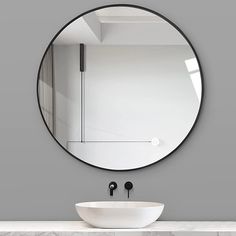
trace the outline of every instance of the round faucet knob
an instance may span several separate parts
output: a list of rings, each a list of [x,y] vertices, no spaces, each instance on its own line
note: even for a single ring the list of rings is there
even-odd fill
[[[125,189],[130,190],[134,187],[133,186],[132,182],[129,181],[125,183]]]

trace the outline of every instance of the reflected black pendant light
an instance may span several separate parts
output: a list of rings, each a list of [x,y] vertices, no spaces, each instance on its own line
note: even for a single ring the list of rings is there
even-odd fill
[[[81,117],[81,141],[82,143],[85,142],[85,79],[84,75],[85,67],[85,56],[84,58],[85,50],[85,46],[84,44],[80,44],[80,66],[81,84]]]

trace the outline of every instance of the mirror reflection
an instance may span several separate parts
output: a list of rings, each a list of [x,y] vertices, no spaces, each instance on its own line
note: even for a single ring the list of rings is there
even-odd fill
[[[174,151],[184,140],[194,125],[200,108],[202,93],[202,81],[197,58],[192,48],[182,34],[171,24],[161,17],[141,8],[124,6],[116,7],[112,6],[92,11],[78,18],[68,25],[59,33],[46,52],[41,64],[38,81],[38,95],[41,112],[44,120],[50,132],[63,148],[75,157],[94,166],[114,170],[124,170],[140,168],[159,161]]]

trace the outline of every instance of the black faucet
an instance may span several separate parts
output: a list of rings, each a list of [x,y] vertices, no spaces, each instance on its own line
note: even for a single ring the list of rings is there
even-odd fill
[[[113,192],[116,188],[117,190],[117,183],[113,181],[109,183],[110,195],[111,196],[113,196]]]

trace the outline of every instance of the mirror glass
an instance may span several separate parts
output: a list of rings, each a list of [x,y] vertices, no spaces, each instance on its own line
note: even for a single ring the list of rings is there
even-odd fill
[[[202,78],[198,60],[192,46],[184,35],[177,28],[173,23],[158,14],[140,7],[135,7],[120,5],[122,6],[106,6],[86,13],[67,24],[56,36],[46,50],[40,66],[38,80],[38,100],[42,116],[50,132],[58,143],[69,153],[76,158],[96,167],[113,170],[127,170],[140,168],[154,163],[169,155],[186,139],[196,120],[200,107],[202,96]]]

